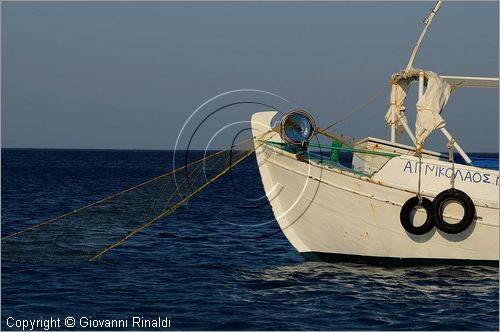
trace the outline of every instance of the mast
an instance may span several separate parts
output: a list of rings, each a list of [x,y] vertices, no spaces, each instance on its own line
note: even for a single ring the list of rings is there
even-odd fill
[[[439,10],[444,0],[438,0],[434,8],[432,10],[429,16],[430,17],[425,18],[424,23],[424,27],[418,39],[411,55],[409,61],[405,70],[407,72],[411,69],[414,60],[420,45],[435,15]]]
[[[408,134],[413,143],[416,144],[415,138],[407,124],[407,120],[405,114],[398,110],[394,110],[392,116],[391,130],[390,137],[391,142],[395,142],[402,143],[402,132],[398,122],[401,123]],[[431,12],[429,16],[425,18],[424,23],[424,27],[416,43],[405,70],[406,73],[412,68],[413,62],[418,51],[420,45],[434,17],[439,10],[444,0],[439,0],[434,7]],[[392,83],[392,91],[397,91],[396,83]],[[391,105],[395,101],[391,99]]]
[[[408,72],[411,69],[420,45],[434,17],[441,7],[444,0],[438,0],[435,6],[432,10],[430,14],[424,21],[424,27],[416,43],[406,68],[404,72]],[[440,128],[440,130],[443,134],[453,146],[459,153],[467,163],[467,164],[471,165],[472,161],[458,143],[448,131],[445,127]],[[420,72],[418,75],[419,87],[419,98],[423,97],[424,85],[424,73]],[[406,121],[406,116],[400,112],[395,113],[401,121],[403,125],[405,125]],[[404,126],[408,133],[411,138],[410,132],[406,126]],[[392,138],[392,130],[391,132],[391,140]],[[413,142],[416,144],[416,141]]]

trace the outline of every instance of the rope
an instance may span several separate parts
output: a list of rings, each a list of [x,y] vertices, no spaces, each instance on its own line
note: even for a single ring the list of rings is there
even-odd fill
[[[183,181],[178,185],[177,184],[176,189],[169,197],[164,203],[169,203],[174,199],[176,195],[180,194],[180,192],[179,188],[180,188],[188,181],[188,177],[185,177]],[[203,168],[203,163],[199,163],[191,173],[192,179],[194,182],[199,176]],[[155,206],[156,206],[156,201],[159,199],[156,199],[152,207],[149,212],[143,219],[143,223],[147,222],[153,215]],[[214,164],[218,162],[220,160],[215,160]]]
[[[140,227],[130,232],[125,236],[121,239],[110,245],[102,250],[90,259],[90,261],[94,261],[101,258],[106,252],[121,245],[126,241],[138,233],[149,227],[161,218],[171,213],[190,199],[196,194],[218,179],[230,170],[230,169],[238,164],[252,154],[256,149],[260,147],[263,143],[259,143],[258,145],[238,159],[233,163],[229,165],[225,168],[218,174],[183,199],[172,207],[164,211],[156,217],[151,220]],[[270,132],[264,133],[266,134]]]
[[[449,160],[452,164],[452,178],[451,176],[450,182],[451,188],[454,188],[455,184],[455,171],[454,152],[453,152],[455,140],[452,138],[451,138],[448,143],[447,145],[449,153]]]
[[[254,147],[232,163],[231,162],[220,172],[188,195],[172,206],[162,211],[151,219],[156,210],[163,209],[159,203],[170,204],[176,195],[180,194],[180,186],[176,187],[176,189],[167,200],[160,199],[164,194],[169,182],[160,183],[160,187],[156,190],[156,198],[138,221],[148,221],[144,223],[139,227],[129,232],[119,240],[105,247],[96,254],[89,260],[94,261],[99,259],[107,252],[121,245],[133,236],[151,226],[163,217],[168,215],[184,204],[202,190],[221,177],[231,169],[255,152],[263,143],[256,141]],[[4,237],[0,240],[5,240],[25,233],[71,216],[117,197],[146,186],[173,174],[189,167],[195,165],[195,169],[191,172],[191,176],[196,179],[200,176],[202,168],[201,161],[205,161],[216,157],[228,151],[226,149],[214,153],[208,156],[204,157],[151,179],[81,207],[27,228]],[[318,132],[326,136],[342,141],[342,139],[326,132],[330,128],[348,119],[355,113],[364,109],[382,94],[386,90],[384,89],[372,96],[364,103],[346,114],[340,119],[324,129],[318,129]],[[260,138],[272,132],[271,139],[279,130],[279,128],[274,128],[258,136],[241,141],[237,144],[232,146],[231,149],[246,143],[254,139]],[[188,178],[187,176],[179,186],[184,185]],[[214,163],[219,163],[222,159],[217,159]]]
[[[339,135],[335,133],[327,132],[322,129],[316,129],[317,132],[322,135],[333,140],[335,140],[341,142],[343,145],[351,147],[354,146],[354,138],[348,139],[345,138],[341,135]]]
[[[189,167],[204,160],[217,156],[223,153],[228,151],[228,149],[223,149],[225,150],[218,151],[206,157],[202,158],[158,176],[149,180],[136,185],[119,192],[113,194],[104,198],[89,204],[50,219],[19,231],[1,238],[0,241],[8,239],[12,237],[17,236],[32,230],[36,229],[64,218],[75,214],[112,199],[132,191],[139,188],[143,187],[160,179],[167,176],[171,175],[181,170]],[[241,145],[252,140],[253,138],[243,140],[232,147],[236,147]],[[258,136],[263,136],[269,132],[266,132]]]
[[[156,195],[157,196],[149,210],[147,211],[142,219],[144,223],[152,217],[155,209],[158,202],[162,200],[161,197],[165,192],[168,186],[166,185],[170,184],[170,181],[162,185],[164,186],[158,190],[162,192]],[[179,188],[183,186],[188,180],[190,175],[187,175],[181,183],[176,185],[176,189],[170,196],[167,200],[163,201],[163,203],[170,203],[174,198],[177,194],[181,195]],[[195,181],[200,175],[205,163],[199,163],[191,172],[192,179],[191,180]],[[217,160],[213,162],[212,167],[219,162],[218,158]],[[203,159],[205,160],[212,157],[212,154]]]
[[[419,164],[418,183],[417,194],[418,200],[418,204],[419,206],[422,205],[423,199],[421,192],[421,181],[422,159],[422,154],[420,151],[418,155],[419,159]]]
[[[384,88],[375,94],[370,97],[363,103],[357,107],[353,108],[352,110],[348,112],[341,118],[330,125],[321,130],[318,131],[322,132],[325,132],[332,127],[348,119],[353,115],[358,112],[365,109],[365,108],[377,99],[377,98],[386,93],[387,87],[384,87]]]

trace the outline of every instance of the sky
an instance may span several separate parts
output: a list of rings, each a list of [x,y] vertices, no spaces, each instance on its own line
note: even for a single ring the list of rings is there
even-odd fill
[[[332,129],[350,136],[387,138],[389,133],[383,118],[388,106],[390,75],[404,68],[427,15],[435,2],[254,2],[233,3],[167,2],[1,2],[1,146],[14,148],[173,149],[180,140],[185,144],[198,125],[202,123],[190,147],[198,149],[229,146],[236,130],[243,130],[252,112],[266,110],[265,104],[285,112],[300,107],[312,114],[320,127],[326,127],[374,96],[379,96],[363,109]],[[444,3],[431,25],[415,61],[415,66],[446,75],[498,77],[499,52],[499,2],[448,2]],[[467,152],[498,152],[499,124],[498,90],[460,89],[453,93],[443,113],[448,129]],[[222,93],[236,89],[259,89],[270,93],[235,93],[211,101],[189,118],[206,101]],[[446,151],[445,141],[440,133],[434,133],[426,144],[427,148]],[[204,117],[225,104],[250,100],[261,104],[228,107],[203,122]],[[407,101],[407,113],[413,129],[416,91],[415,85]],[[210,140],[220,129],[235,121],[242,124],[221,131],[215,139]]]

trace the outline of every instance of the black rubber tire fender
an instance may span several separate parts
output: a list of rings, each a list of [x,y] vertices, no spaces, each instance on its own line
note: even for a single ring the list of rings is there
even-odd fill
[[[452,188],[443,191],[436,196],[433,201],[433,206],[432,217],[437,228],[445,233],[452,234],[457,234],[463,232],[471,225],[474,220],[476,211],[472,200],[465,192]],[[444,220],[443,215],[444,205],[451,201],[459,203],[464,208],[464,215],[458,223],[451,224]]]
[[[427,215],[426,221],[422,225],[418,226],[414,226],[410,219],[411,219],[411,214],[413,209],[418,206],[419,200],[417,196],[415,196],[407,200],[404,204],[400,212],[400,218],[401,224],[406,231],[411,234],[416,235],[422,235],[428,233],[434,227],[434,223],[432,217],[432,210],[433,204],[430,200],[426,198],[422,198],[422,206],[425,210]]]

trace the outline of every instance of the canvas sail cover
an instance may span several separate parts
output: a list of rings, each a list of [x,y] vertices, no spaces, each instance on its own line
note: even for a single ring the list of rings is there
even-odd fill
[[[449,98],[451,92],[451,88],[449,84],[437,74],[431,71],[425,71],[424,73],[427,80],[427,86],[422,96],[418,99],[417,104],[416,129],[415,133],[416,139],[417,151],[421,151],[424,143],[428,136],[436,129],[444,127],[446,123],[439,113],[441,113]]]
[[[386,123],[390,125],[399,123],[395,112],[405,111],[404,103],[411,81],[418,79],[419,72],[423,72],[427,82],[425,91],[421,97],[417,100],[417,112],[415,129],[416,143],[417,151],[421,150],[426,139],[434,130],[445,126],[445,122],[440,114],[447,102],[451,92],[451,88],[449,84],[437,74],[431,71],[424,71],[420,69],[412,69],[408,71],[401,71],[393,75],[391,79],[392,85],[390,99],[390,106],[385,116]]]
[[[408,90],[410,82],[406,80],[402,80],[392,84],[390,98],[390,105],[388,110],[386,113],[385,118],[387,125],[398,124],[398,118],[396,115],[397,112],[405,110],[404,102],[407,95]]]

